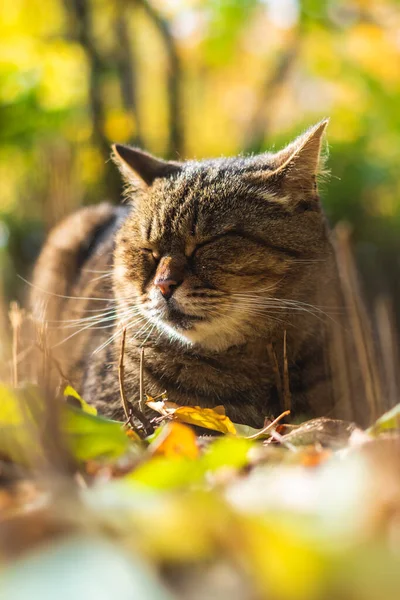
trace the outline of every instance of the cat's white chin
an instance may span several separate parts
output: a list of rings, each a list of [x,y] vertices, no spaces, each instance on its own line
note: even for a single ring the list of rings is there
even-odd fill
[[[190,329],[183,329],[172,326],[161,319],[157,319],[157,325],[160,330],[169,337],[171,342],[178,343],[188,346],[195,346],[213,352],[221,352],[226,350],[230,347],[242,343],[245,337],[241,335],[236,331],[228,330],[222,324],[217,321],[195,323]]]

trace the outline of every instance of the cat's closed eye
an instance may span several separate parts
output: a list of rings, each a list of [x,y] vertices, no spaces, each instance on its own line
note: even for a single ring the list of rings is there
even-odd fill
[[[153,248],[145,247],[140,247],[139,249],[141,253],[154,259],[156,262],[159,261],[160,257],[159,253]]]
[[[188,258],[193,258],[199,250],[205,247],[210,246],[217,243],[223,244],[226,239],[226,241],[233,237],[245,240],[245,236],[244,236],[239,233],[235,231],[229,231],[216,235],[211,238],[206,239],[200,242],[198,242],[188,255],[187,254]]]

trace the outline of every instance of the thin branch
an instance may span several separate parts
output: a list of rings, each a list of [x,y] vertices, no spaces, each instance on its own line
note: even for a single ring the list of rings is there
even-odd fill
[[[152,428],[150,423],[143,413],[135,408],[128,400],[126,396],[124,382],[124,377],[125,373],[124,364],[125,344],[126,338],[126,328],[124,327],[122,331],[122,335],[118,370],[120,394],[122,404],[126,418],[127,423],[143,438],[152,432]],[[142,429],[145,435],[141,435],[142,432],[137,431],[137,429],[133,420],[133,417],[139,421],[142,427]]]

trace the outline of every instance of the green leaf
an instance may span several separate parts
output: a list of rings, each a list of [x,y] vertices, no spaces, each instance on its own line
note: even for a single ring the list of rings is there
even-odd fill
[[[162,456],[157,456],[139,466],[135,471],[126,476],[125,480],[142,484],[153,489],[174,489],[188,486],[195,483],[201,482],[208,471],[215,471],[224,467],[240,469],[248,463],[248,451],[252,445],[251,441],[243,438],[225,437],[212,442],[202,457],[196,460],[191,460],[185,457],[173,459]]]
[[[247,437],[252,436],[257,434],[262,430],[260,429],[256,429],[247,425],[234,423],[234,426],[236,430],[236,434],[239,436],[243,437]],[[264,437],[269,437],[268,435]]]
[[[39,442],[40,437],[38,433],[44,422],[46,406],[41,396],[40,389],[32,385],[16,390],[3,384],[0,388],[0,452],[13,459],[25,463],[31,462],[43,452]],[[61,404],[61,432],[65,433],[67,442],[76,460],[86,460],[103,457],[116,458],[126,452],[131,443],[124,431],[121,423],[103,418],[67,404]]]
[[[248,463],[248,454],[249,450],[253,445],[251,441],[244,438],[229,437],[225,437],[217,440],[210,445],[202,458],[202,462],[205,470],[215,470],[222,467],[242,468],[244,466]]]
[[[102,417],[89,414],[77,408],[67,405],[63,419],[63,429],[66,433],[68,442],[75,457],[79,460],[87,460],[102,457],[116,458],[126,452],[131,442],[123,430],[122,423],[106,419]]]
[[[139,466],[136,470],[125,477],[124,480],[145,485],[151,488],[163,490],[173,489],[187,486],[187,485],[201,481],[204,473],[204,468],[199,460],[196,461],[185,458],[171,460],[169,458],[157,456]]]

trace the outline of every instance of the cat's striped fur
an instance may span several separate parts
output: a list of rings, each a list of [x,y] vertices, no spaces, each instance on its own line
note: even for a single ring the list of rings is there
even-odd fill
[[[114,157],[127,183],[127,206],[118,208],[105,204],[84,209],[69,217],[52,231],[35,268],[32,299],[33,312],[48,319],[55,353],[77,389],[104,414],[122,418],[117,369],[122,326],[126,327],[125,375],[127,396],[135,403],[139,394],[139,350],[145,345],[144,383],[146,393],[154,396],[166,390],[170,400],[178,403],[211,407],[223,404],[232,420],[262,427],[265,416],[279,414],[290,399],[282,393],[286,353],[292,414],[354,417],[355,398],[348,399],[348,379],[343,370],[348,369],[347,327],[329,231],[320,204],[316,182],[319,167],[321,141],[326,125],[326,120],[312,128],[281,152],[256,156],[175,163],[162,162],[138,150],[120,146],[114,147]]]

